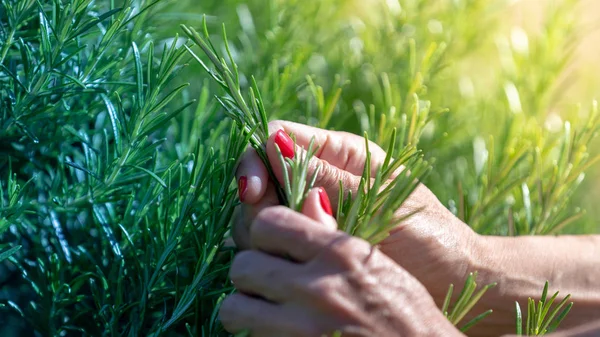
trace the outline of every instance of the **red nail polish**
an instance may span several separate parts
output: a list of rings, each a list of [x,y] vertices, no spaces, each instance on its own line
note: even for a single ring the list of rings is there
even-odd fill
[[[329,198],[325,190],[321,187],[318,190],[319,198],[321,206],[326,213],[332,216],[333,216],[333,213]]]
[[[238,181],[238,188],[239,198],[242,203],[244,200],[245,194],[247,187],[247,177],[245,176],[241,176]]]
[[[282,154],[285,158],[290,158],[291,160],[294,156],[294,143],[292,139],[287,135],[284,130],[280,129],[276,133],[274,141],[278,146]]]

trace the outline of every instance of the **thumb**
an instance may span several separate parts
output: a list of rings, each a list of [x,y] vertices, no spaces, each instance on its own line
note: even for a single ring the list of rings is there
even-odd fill
[[[330,197],[332,208],[336,209],[338,204],[340,183],[344,187],[344,191],[351,190],[354,194],[360,185],[360,177],[331,164],[326,160],[313,156],[310,160],[308,166],[308,177],[312,177],[314,173],[319,168],[315,181],[315,186],[324,188],[326,192]],[[275,175],[280,183],[284,183],[284,181],[281,164],[279,160],[276,145],[278,146],[283,156],[289,158],[293,158],[296,154],[305,155],[306,149],[298,147],[284,130],[278,130],[269,137],[267,144],[267,154]]]

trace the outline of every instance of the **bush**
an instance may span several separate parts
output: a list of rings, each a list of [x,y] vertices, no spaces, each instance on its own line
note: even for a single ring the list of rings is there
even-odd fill
[[[588,168],[598,159],[589,155],[589,146],[598,128],[597,106],[568,108],[557,97],[563,90],[565,72],[581,29],[572,10],[576,1],[564,0],[548,8],[542,33],[536,35],[514,28],[509,39],[502,36],[497,3],[483,0],[320,1],[316,0],[256,0],[191,1],[0,0],[0,230],[3,244],[0,253],[0,299],[3,303],[0,334],[9,336],[34,329],[37,335],[223,335],[216,316],[220,300],[233,289],[226,276],[233,250],[223,244],[237,199],[234,178],[236,164],[251,138],[239,123],[232,123],[217,97],[229,97],[194,60],[184,45],[208,64],[208,59],[185,38],[176,37],[179,22],[199,29],[205,12],[215,52],[232,57],[224,62],[238,73],[239,87],[247,101],[253,75],[268,117],[294,120],[321,127],[367,134],[372,141],[401,151],[418,148],[432,168],[424,181],[453,212],[480,233],[506,235],[549,234],[572,231],[587,220],[570,201]],[[222,22],[227,23],[227,50],[220,35]]]

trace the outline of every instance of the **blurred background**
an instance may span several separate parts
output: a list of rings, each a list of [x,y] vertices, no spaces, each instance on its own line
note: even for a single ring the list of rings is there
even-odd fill
[[[580,0],[575,3],[574,9],[580,29],[578,45],[569,66],[561,76],[570,77],[571,84],[565,89],[562,99],[566,106],[579,103],[586,104],[592,99],[599,99],[600,93],[600,1],[592,0]],[[600,229],[600,210],[596,206],[600,200],[600,166],[595,166],[590,169],[587,182],[583,185],[577,194],[575,203],[579,204],[588,213],[579,225],[575,225],[572,230],[578,232],[585,232],[592,231],[596,234]],[[505,32],[513,26],[522,27],[528,31],[538,34],[542,33],[545,6],[552,6],[554,2],[547,0],[518,0],[513,2],[506,15],[507,21]],[[600,145],[597,140],[590,149],[594,153],[599,153]]]
[[[600,210],[595,205],[599,199],[600,167],[592,165],[598,142],[592,140],[598,122],[587,119],[593,115],[593,101],[600,92],[600,66],[597,60],[600,49],[600,2],[591,0],[454,0],[420,1],[416,0],[286,1],[239,1],[233,0],[196,2],[182,0],[172,3],[162,14],[163,19],[199,26],[202,13],[207,15],[210,30],[216,37],[223,21],[226,25],[236,61],[244,74],[255,76],[261,84],[273,118],[290,119],[319,126],[358,133],[366,132],[382,146],[387,142],[390,128],[406,126],[408,131],[401,143],[416,145],[433,164],[433,172],[426,183],[451,210],[481,233],[501,235],[597,232]],[[334,102],[329,118],[307,81],[307,76],[323,93],[325,102]],[[190,82],[200,88],[204,74],[193,64]],[[160,33],[175,34],[179,28],[174,26]]]
[[[574,72],[577,76],[576,85],[571,86],[567,96],[571,103],[589,99],[589,97],[598,97],[598,91],[600,80],[600,63],[598,59],[600,52],[600,2],[593,0],[581,0],[576,3],[574,9],[579,17],[578,21],[581,29],[579,45],[573,58],[571,66],[568,71]],[[517,0],[512,2],[506,16],[508,29],[512,25],[520,26],[531,32],[540,33],[543,22],[545,6],[552,5],[552,1],[548,0]]]

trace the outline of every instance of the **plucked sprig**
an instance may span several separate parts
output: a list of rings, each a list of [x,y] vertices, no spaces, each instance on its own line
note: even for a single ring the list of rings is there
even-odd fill
[[[541,298],[536,305],[535,299],[528,298],[527,318],[525,328],[525,335],[530,336],[535,336],[544,335],[552,332],[556,330],[562,321],[570,311],[574,302],[567,303],[571,296],[570,294],[566,296],[556,305],[552,309],[552,306],[560,291],[555,292],[550,298],[547,297],[548,293],[549,281],[545,282]],[[515,301],[516,315],[516,331],[518,336],[523,335],[523,322],[521,309],[519,303]]]
[[[275,144],[280,164],[281,164],[284,183],[283,185],[288,205],[293,210],[300,212],[310,189],[312,189],[321,168],[319,165],[309,178],[308,171],[309,162],[318,149],[315,145],[313,136],[306,150],[302,149],[297,150],[293,159],[288,158],[284,158],[278,145]]]
[[[450,303],[454,288],[454,284],[450,284],[449,288],[442,306],[442,312],[450,321],[453,325],[457,326],[487,291],[491,288],[495,287],[497,283],[492,283],[484,286],[475,293],[477,286],[476,280],[477,276],[477,271],[469,274],[462,290],[451,310],[450,307]],[[493,311],[490,309],[478,315],[463,325],[460,329],[463,333],[492,313]]]
[[[340,182],[339,201],[337,215],[339,227],[348,233],[362,238],[372,243],[377,243],[386,237],[390,229],[391,229],[417,212],[419,210],[413,210],[399,216],[396,214],[398,210],[418,185],[430,169],[429,164],[424,160],[420,151],[413,147],[406,147],[400,150],[396,159],[391,158],[396,152],[396,132],[394,128],[387,150],[387,155],[382,165],[377,168],[371,167],[371,156],[368,137],[365,132],[365,144],[367,156],[361,178],[361,182],[355,196],[352,195],[352,191],[345,191]]]

